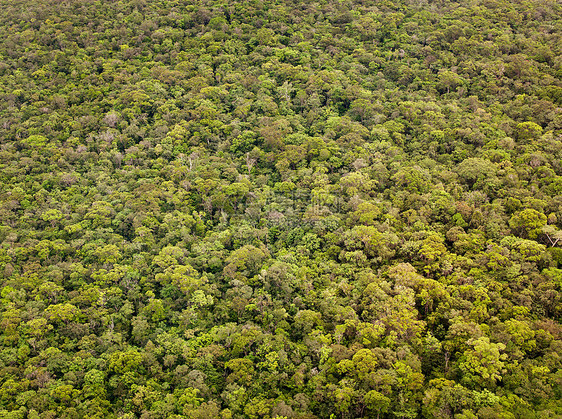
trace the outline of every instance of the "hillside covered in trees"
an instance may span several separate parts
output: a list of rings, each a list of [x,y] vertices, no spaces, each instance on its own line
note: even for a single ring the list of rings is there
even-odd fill
[[[166,1],[4,0],[0,18],[0,418],[224,418],[561,418],[562,410],[562,3],[554,0],[474,0]]]

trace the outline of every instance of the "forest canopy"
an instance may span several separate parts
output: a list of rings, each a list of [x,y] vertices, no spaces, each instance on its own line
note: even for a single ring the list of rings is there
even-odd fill
[[[0,27],[0,416],[7,418],[304,418],[553,418],[562,416],[562,3],[553,0],[367,1],[358,0],[166,1],[3,0]]]

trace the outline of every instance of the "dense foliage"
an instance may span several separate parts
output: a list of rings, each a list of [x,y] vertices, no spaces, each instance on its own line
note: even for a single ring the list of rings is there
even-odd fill
[[[8,418],[352,418],[546,418],[562,416],[562,4],[554,0],[373,1],[90,1],[4,0],[0,17],[0,416]]]

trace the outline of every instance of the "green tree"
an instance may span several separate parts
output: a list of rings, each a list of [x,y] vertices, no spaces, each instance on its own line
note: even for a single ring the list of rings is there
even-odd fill
[[[527,208],[514,214],[509,221],[510,227],[516,232],[520,234],[524,237],[528,237],[535,240],[547,223],[547,218],[543,213],[531,208]]]
[[[490,339],[486,337],[481,337],[477,339],[471,339],[468,341],[469,349],[466,350],[459,361],[459,368],[464,373],[463,380],[470,385],[478,388],[496,384],[501,379],[505,365],[504,361],[508,358],[506,354],[501,353],[505,348],[504,344],[490,342]]]

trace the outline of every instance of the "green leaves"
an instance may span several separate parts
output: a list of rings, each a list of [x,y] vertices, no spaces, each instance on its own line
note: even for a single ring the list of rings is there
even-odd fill
[[[522,141],[535,140],[542,135],[543,130],[542,127],[535,123],[530,121],[519,123],[516,127],[517,136],[518,140]]]
[[[80,317],[81,311],[77,307],[72,304],[66,303],[62,303],[60,304],[50,305],[45,311],[48,320],[55,324],[59,323],[63,323],[67,324],[71,322],[77,321]]]
[[[542,231],[543,227],[545,227],[547,222],[547,217],[542,213],[532,208],[528,208],[513,215],[509,221],[509,226],[524,237],[528,237],[534,240]]]
[[[134,372],[138,372],[142,362],[142,355],[137,351],[132,349],[125,351],[118,351],[114,353],[109,357],[108,364],[108,369],[112,372],[116,374],[122,374]]]
[[[482,337],[481,338],[468,340],[468,343],[471,348],[466,350],[460,360],[459,367],[464,374],[463,380],[469,384],[484,387],[490,384],[494,385],[496,382],[501,380],[505,364],[504,362],[507,358],[506,354],[500,353],[505,349],[505,345],[501,343],[492,343],[488,337]]]
[[[109,15],[99,2],[2,2],[0,30],[0,417],[302,418],[531,417],[548,417],[560,411],[559,363],[562,268],[562,179],[560,35],[562,10],[556,2],[475,1],[470,7],[458,2],[283,2],[115,2]]]

